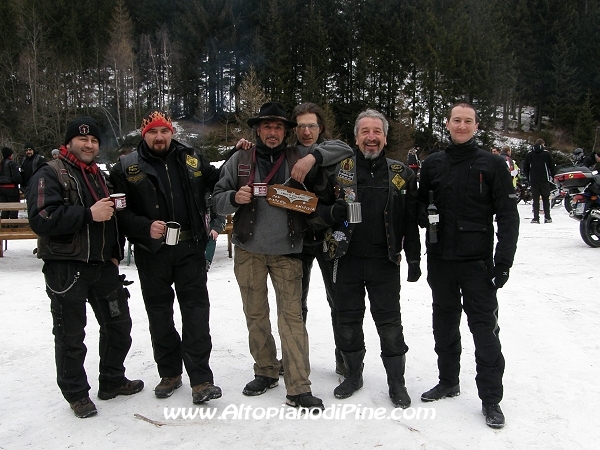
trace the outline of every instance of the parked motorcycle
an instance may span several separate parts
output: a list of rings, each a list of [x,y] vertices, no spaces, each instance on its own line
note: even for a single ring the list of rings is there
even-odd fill
[[[525,176],[518,174],[517,181],[515,190],[517,198],[517,203],[521,202],[526,203],[531,202],[532,198],[531,188],[529,182]]]
[[[593,175],[591,170],[583,166],[570,166],[559,169],[553,180],[558,187],[560,195],[563,197],[563,203],[566,211],[571,213],[574,202],[573,196],[582,193]]]
[[[580,234],[584,242],[591,247],[596,248],[600,248],[600,176],[583,167],[578,167],[577,170],[561,174],[555,176],[555,180],[569,190],[574,188],[581,189],[581,191],[571,196],[571,204],[572,208],[569,214],[571,218],[580,221]]]

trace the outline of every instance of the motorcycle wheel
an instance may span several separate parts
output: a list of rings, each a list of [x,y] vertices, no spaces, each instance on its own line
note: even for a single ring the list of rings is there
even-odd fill
[[[564,202],[563,200],[564,206],[566,211],[570,213],[572,209],[571,200],[571,196],[567,193],[564,198]]]
[[[600,248],[600,219],[592,214],[588,214],[586,217],[581,220],[580,225],[580,233],[583,240],[588,246],[595,248]]]

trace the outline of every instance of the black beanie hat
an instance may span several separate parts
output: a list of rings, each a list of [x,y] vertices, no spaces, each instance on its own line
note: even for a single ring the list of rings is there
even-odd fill
[[[35,154],[35,150],[33,144],[29,142],[27,142],[26,144],[25,142],[24,149],[25,151],[29,149],[33,150]]]
[[[14,153],[13,150],[7,147],[3,147],[1,150],[1,151],[3,158],[8,158]]]
[[[101,138],[99,125],[97,121],[91,117],[87,116],[83,116],[73,119],[67,126],[64,142],[65,145],[69,143],[73,138],[80,135],[84,136],[91,135],[97,138],[100,144],[101,142]]]

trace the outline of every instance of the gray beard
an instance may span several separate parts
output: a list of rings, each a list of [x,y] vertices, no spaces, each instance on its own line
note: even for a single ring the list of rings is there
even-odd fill
[[[378,152],[374,153],[366,153],[361,151],[363,154],[365,159],[370,160],[377,159],[375,158],[379,157],[383,150],[379,150]]]

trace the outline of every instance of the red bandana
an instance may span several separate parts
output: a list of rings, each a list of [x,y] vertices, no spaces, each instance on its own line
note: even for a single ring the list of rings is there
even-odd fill
[[[94,160],[90,165],[89,165],[80,160],[63,145],[60,149],[59,158],[71,165],[81,170],[88,189],[96,201],[98,201],[99,197],[96,192],[92,187],[88,179],[87,173],[91,174],[92,176],[96,178],[104,193],[105,197],[109,197],[109,193],[103,177],[100,173],[100,169]]]

